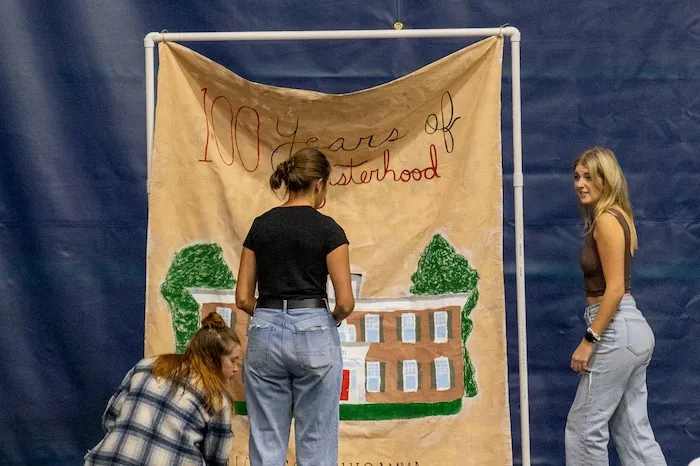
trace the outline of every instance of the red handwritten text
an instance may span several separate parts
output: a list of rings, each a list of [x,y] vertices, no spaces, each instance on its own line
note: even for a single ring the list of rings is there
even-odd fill
[[[298,146],[308,147],[335,152],[341,151],[348,152],[366,148],[373,149],[381,146],[387,143],[396,141],[406,136],[400,134],[398,128],[393,128],[384,136],[379,136],[372,134],[359,137],[350,141],[345,137],[332,137],[325,141],[321,141],[318,137],[314,136],[309,137],[305,140],[297,140],[299,129],[299,119],[296,119],[294,128],[284,132],[280,128],[279,118],[276,123],[276,130],[278,135],[287,138],[291,138],[291,140],[279,144],[271,153],[271,162],[274,167],[274,157],[278,155],[282,156],[286,158],[291,156],[296,150],[302,148]]]
[[[206,125],[206,139],[203,157],[197,160],[201,162],[213,162],[209,157],[209,141],[210,129],[209,122],[211,118],[211,132],[216,143],[217,151],[222,162],[227,165],[232,166],[237,152],[242,166],[247,172],[255,172],[259,166],[260,158],[260,116],[256,109],[248,106],[239,107],[234,116],[233,107],[227,97],[219,96],[214,99],[207,115],[207,88],[203,88],[203,106]],[[244,157],[238,142],[238,134],[242,127],[255,127],[256,152],[253,157]],[[217,131],[227,131],[231,141],[230,159],[226,157],[228,151],[219,147],[219,139]],[[221,130],[221,123],[215,124],[221,119],[214,116],[222,114],[231,116],[225,120],[227,124]],[[256,160],[254,165],[244,163],[244,158]],[[219,112],[214,111],[219,108]]]
[[[341,167],[343,171],[338,179],[329,181],[329,184],[334,186],[338,185],[343,186],[351,184],[367,184],[373,181],[382,182],[390,176],[389,180],[396,182],[405,182],[425,180],[429,180],[441,177],[438,173],[438,155],[436,147],[430,144],[430,166],[422,169],[418,168],[404,169],[399,172],[391,168],[391,155],[389,149],[385,150],[383,154],[383,168],[378,168],[370,170],[366,169],[362,171],[358,168],[369,162],[366,160],[359,163],[353,163],[352,158],[349,164],[335,164],[334,167]]]

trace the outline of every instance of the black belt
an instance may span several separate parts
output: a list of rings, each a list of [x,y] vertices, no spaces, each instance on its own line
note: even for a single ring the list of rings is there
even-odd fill
[[[290,299],[286,300],[287,304],[287,309],[314,308],[327,308],[327,301],[323,298],[307,298],[305,299]],[[284,309],[284,300],[275,298],[259,298],[255,308]]]

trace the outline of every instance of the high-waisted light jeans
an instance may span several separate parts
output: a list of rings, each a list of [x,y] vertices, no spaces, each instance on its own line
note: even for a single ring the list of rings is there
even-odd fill
[[[248,342],[244,360],[244,385],[250,425],[249,458],[251,466],[285,466],[292,418],[294,416],[296,456],[297,466],[337,466],[339,409],[342,373],[342,357],[339,338],[334,319],[328,308],[282,309],[257,308],[249,325]]]
[[[656,441],[647,415],[647,399],[646,370],[651,359],[655,343],[653,332],[631,296],[624,296],[612,320],[603,333],[588,364],[591,371],[581,375],[576,395],[568,416],[565,435],[566,457],[566,466],[608,466],[608,441],[611,436],[623,466],[665,466],[666,462],[660,447]],[[598,312],[598,304],[586,307],[584,317],[588,327]]]

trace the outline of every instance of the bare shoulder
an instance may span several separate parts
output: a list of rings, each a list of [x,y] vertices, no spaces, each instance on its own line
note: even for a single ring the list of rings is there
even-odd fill
[[[604,212],[597,218],[594,233],[594,237],[597,241],[601,239],[604,240],[613,240],[618,238],[622,238],[624,242],[624,231],[619,221],[613,213],[609,212]]]

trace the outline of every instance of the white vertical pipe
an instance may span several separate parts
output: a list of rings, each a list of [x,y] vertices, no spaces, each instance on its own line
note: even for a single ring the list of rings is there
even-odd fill
[[[517,30],[511,37],[512,99],[514,170],[513,178],[515,218],[516,287],[517,301],[518,341],[519,365],[520,410],[522,465],[529,466],[531,462],[530,455],[529,407],[526,320],[524,245],[523,185],[521,106],[520,69],[520,34]]]
[[[147,145],[147,194],[150,194],[151,178],[151,168],[154,138],[155,102],[155,83],[154,42],[153,37],[154,33],[150,33],[144,38],[145,60],[146,100],[146,127],[147,133],[146,137]]]

